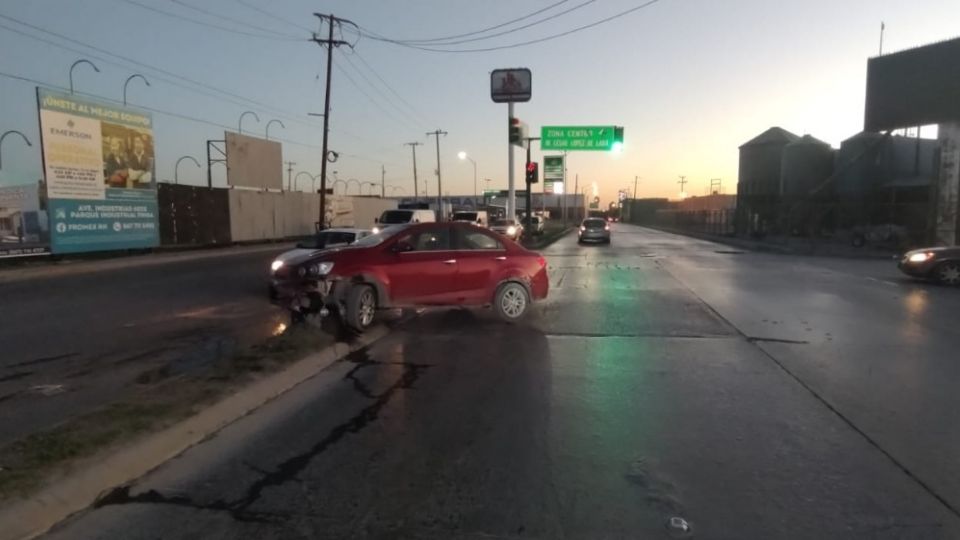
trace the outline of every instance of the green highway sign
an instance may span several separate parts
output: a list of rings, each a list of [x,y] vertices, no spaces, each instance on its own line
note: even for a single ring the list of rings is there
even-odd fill
[[[622,142],[622,128],[611,126],[542,126],[540,146],[542,150],[607,151],[614,148],[615,143]]]

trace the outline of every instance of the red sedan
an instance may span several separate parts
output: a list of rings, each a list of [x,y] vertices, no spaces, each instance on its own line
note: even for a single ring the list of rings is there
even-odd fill
[[[516,321],[526,314],[532,301],[546,298],[549,286],[545,259],[540,255],[485,229],[466,223],[444,222],[392,226],[346,247],[324,251],[288,261],[274,271],[273,284],[278,294],[274,301],[289,308],[298,317],[337,310],[349,327],[362,331],[373,323],[376,309],[423,306],[491,306],[506,321]]]

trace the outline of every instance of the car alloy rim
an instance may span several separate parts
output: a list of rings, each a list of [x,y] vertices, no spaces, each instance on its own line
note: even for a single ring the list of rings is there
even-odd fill
[[[960,283],[960,265],[954,264],[947,264],[940,269],[939,276],[942,281],[949,284],[956,284]]]
[[[371,324],[374,317],[374,299],[372,291],[371,292],[368,288],[362,295],[360,299],[360,321],[363,326]]]
[[[516,286],[512,286],[505,291],[501,300],[501,308],[506,315],[512,318],[519,317],[524,311],[526,303],[526,297],[522,290]]]

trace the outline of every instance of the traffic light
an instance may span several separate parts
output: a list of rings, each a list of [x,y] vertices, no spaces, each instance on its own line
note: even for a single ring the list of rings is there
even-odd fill
[[[538,162],[528,162],[526,166],[526,180],[527,184],[534,184],[539,182],[539,166]]]
[[[615,126],[614,129],[613,143],[611,146],[611,151],[616,152],[622,151],[624,138],[624,128],[621,126]]]
[[[527,130],[527,125],[523,123],[517,118],[509,118],[509,143],[521,147],[526,148],[527,143],[526,139],[528,131]]]

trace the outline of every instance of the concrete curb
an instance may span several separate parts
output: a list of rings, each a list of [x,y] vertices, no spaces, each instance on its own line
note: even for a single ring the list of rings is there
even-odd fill
[[[70,516],[91,506],[101,495],[114,488],[136,480],[227,426],[311,378],[351,352],[367,346],[387,335],[389,331],[384,325],[369,330],[351,344],[339,342],[303,358],[283,371],[253,383],[193,416],[162,431],[148,435],[105,456],[95,456],[83,470],[72,471],[28,500],[14,502],[0,511],[0,540],[17,540],[35,538]]]
[[[137,268],[183,262],[219,258],[223,258],[269,252],[280,253],[293,247],[290,243],[273,243],[247,246],[236,246],[213,249],[158,253],[98,260],[79,260],[60,263],[52,263],[32,266],[28,265],[4,268],[0,267],[0,283],[10,283],[55,277],[79,275],[102,271]]]

